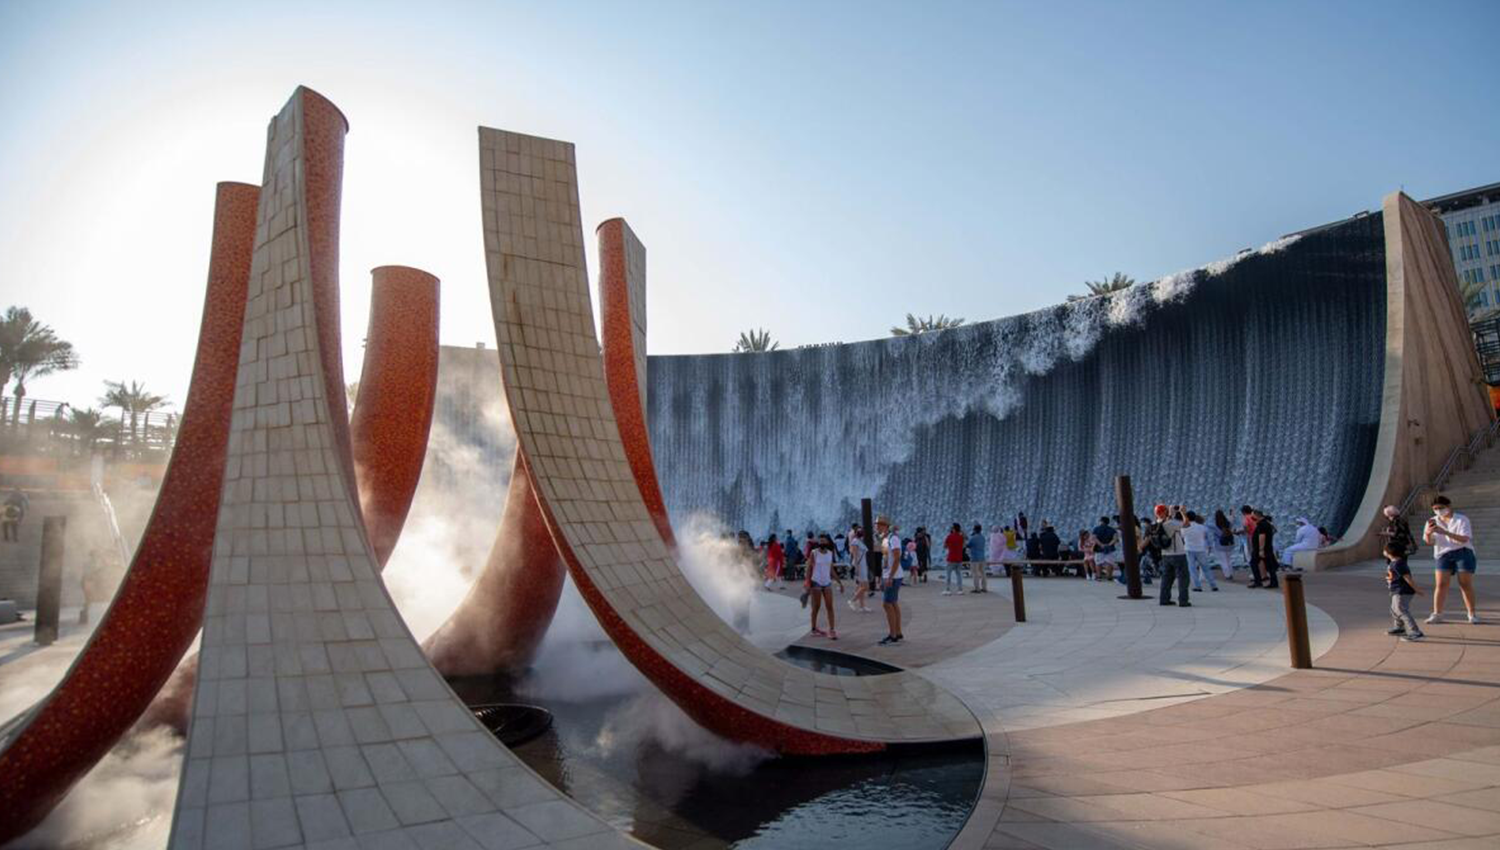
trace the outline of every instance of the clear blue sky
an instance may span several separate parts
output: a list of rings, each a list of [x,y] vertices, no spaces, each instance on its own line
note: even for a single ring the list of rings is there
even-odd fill
[[[656,353],[727,350],[740,329],[763,325],[785,345],[880,336],[908,310],[986,319],[1041,307],[1114,270],[1148,280],[1368,208],[1398,186],[1419,198],[1500,180],[1499,2],[1025,3],[386,3],[382,2],[102,4],[8,0],[0,8],[0,302],[26,304],[81,348],[85,369],[31,386],[32,396],[88,402],[104,378],[137,378],[182,400],[201,306],[213,181],[259,179],[265,123],[300,82],[324,92],[349,115],[343,253],[345,361],[357,373],[370,267],[390,262],[424,266],[444,279],[444,342],[491,340],[478,215],[475,124],[488,124],[577,142],[586,223],[624,214],[649,247],[650,349]]]

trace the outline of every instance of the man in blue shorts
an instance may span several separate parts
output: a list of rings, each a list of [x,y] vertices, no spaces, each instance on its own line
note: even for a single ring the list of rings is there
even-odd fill
[[[1435,574],[1435,585],[1432,614],[1426,619],[1427,623],[1443,623],[1443,609],[1450,580],[1456,574],[1470,624],[1478,624],[1473,586],[1473,578],[1477,567],[1476,554],[1472,544],[1472,526],[1468,517],[1453,510],[1450,500],[1446,496],[1438,495],[1432,502],[1433,515],[1424,526],[1423,541],[1434,546]]]
[[[901,613],[898,600],[905,573],[901,564],[902,546],[897,527],[884,516],[879,516],[876,522],[877,543],[882,553],[882,571],[883,605],[888,623],[888,635],[880,641],[879,645],[891,645],[902,641]]]

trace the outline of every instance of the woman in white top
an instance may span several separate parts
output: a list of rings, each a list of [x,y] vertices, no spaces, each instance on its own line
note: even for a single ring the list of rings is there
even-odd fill
[[[831,585],[837,581],[840,594],[844,592],[843,582],[833,570],[834,548],[831,538],[825,533],[818,538],[810,552],[805,583],[811,605],[811,633],[820,636],[826,636],[833,640],[838,639],[835,627],[835,614]],[[826,633],[818,628],[818,615],[821,606],[826,608],[829,629]]]
[[[1443,609],[1450,581],[1456,575],[1470,624],[1480,623],[1476,612],[1473,579],[1477,567],[1476,554],[1472,544],[1472,524],[1465,515],[1455,512],[1448,497],[1439,495],[1433,499],[1432,507],[1434,514],[1424,525],[1423,541],[1434,546],[1435,580],[1432,614],[1426,619],[1426,623],[1442,623]]]

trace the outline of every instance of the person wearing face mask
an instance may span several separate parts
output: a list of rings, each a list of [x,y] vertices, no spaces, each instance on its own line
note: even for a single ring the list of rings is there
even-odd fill
[[[834,548],[832,541],[827,534],[823,534],[814,543],[809,553],[805,588],[809,595],[811,614],[811,633],[820,636],[826,636],[833,640],[839,639],[835,628],[835,611],[831,586],[836,581],[841,595],[844,591],[844,584],[833,570]],[[819,607],[826,608],[829,629],[826,633],[818,628]]]
[[[1455,512],[1448,497],[1439,495],[1432,502],[1434,516],[1428,519],[1424,527],[1423,541],[1434,546],[1435,574],[1435,587],[1433,595],[1433,613],[1426,619],[1427,623],[1443,623],[1443,610],[1450,581],[1456,573],[1460,590],[1468,616],[1469,623],[1478,624],[1472,580],[1477,567],[1475,550],[1472,545],[1472,525],[1465,515]]]

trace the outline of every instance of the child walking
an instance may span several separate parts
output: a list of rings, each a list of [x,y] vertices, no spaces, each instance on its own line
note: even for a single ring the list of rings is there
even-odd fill
[[[1419,641],[1425,636],[1410,613],[1411,597],[1422,594],[1413,583],[1406,555],[1400,554],[1396,548],[1388,543],[1384,553],[1388,561],[1388,568],[1386,578],[1391,596],[1391,612],[1394,626],[1388,630],[1388,634],[1397,635],[1404,641]]]

